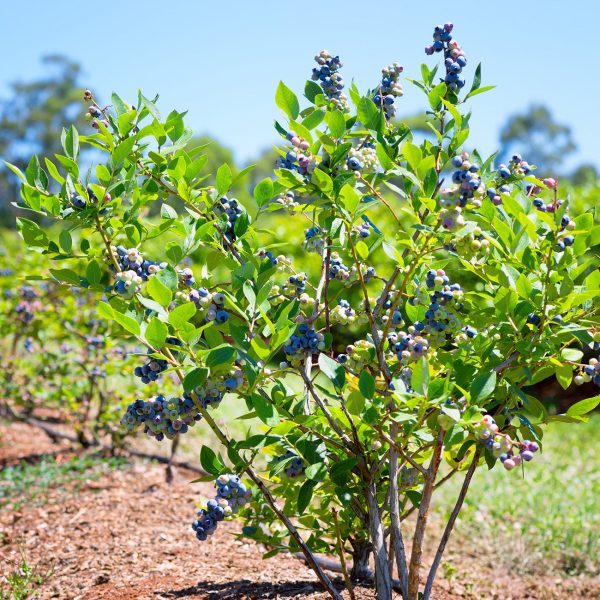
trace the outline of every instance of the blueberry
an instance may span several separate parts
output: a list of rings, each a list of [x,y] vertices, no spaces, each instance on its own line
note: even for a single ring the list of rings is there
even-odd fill
[[[220,310],[216,312],[215,321],[218,323],[222,323],[226,322],[229,318],[229,313],[224,310]]]
[[[527,317],[527,323],[531,324],[535,326],[539,325],[541,322],[541,317],[535,313],[530,313]]]

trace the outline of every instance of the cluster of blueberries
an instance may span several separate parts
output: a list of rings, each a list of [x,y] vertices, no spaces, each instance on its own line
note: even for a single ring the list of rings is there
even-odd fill
[[[116,277],[116,282],[114,288],[116,292],[122,295],[131,295],[137,291],[141,283],[167,266],[165,262],[158,263],[151,260],[145,259],[138,249],[134,248],[126,248],[122,245],[111,248],[113,253],[119,266],[119,272]],[[115,269],[111,264],[111,269]]]
[[[361,319],[358,316],[355,310],[351,308],[349,301],[345,299],[339,299],[337,305],[331,310],[330,317],[332,322],[335,323],[344,325],[351,324]]]
[[[211,407],[215,408],[222,402],[225,393],[232,392],[241,387],[244,383],[244,374],[242,370],[238,369],[231,373],[223,379],[212,378],[207,380],[202,386],[197,387],[193,390],[203,408]]]
[[[357,234],[359,237],[364,239],[369,237],[371,234],[371,227],[369,223],[370,222],[365,221],[364,222],[358,225],[354,230]]]
[[[247,503],[251,497],[251,490],[247,488],[237,475],[233,474],[225,474],[219,476],[215,482],[216,490],[216,494],[214,499],[208,501],[206,507],[201,509],[197,513],[197,519],[193,521],[192,528],[196,535],[198,541],[204,541],[216,530],[218,522],[231,515],[237,512],[239,508]]]
[[[592,382],[596,385],[600,387],[600,356],[597,358],[591,358],[588,364],[583,367],[582,371],[579,375],[575,376],[573,380],[576,385],[581,385],[588,382]],[[595,341],[595,346],[597,343]]]
[[[275,163],[276,167],[294,170],[303,175],[312,173],[316,165],[315,159],[310,152],[309,147],[309,143],[294,132],[292,130],[286,134],[286,139],[295,147],[289,150],[285,155],[278,158]],[[291,200],[293,201],[293,196]]]
[[[213,212],[218,216],[225,214],[228,219],[223,235],[232,243],[236,238],[234,229],[236,221],[244,213],[238,201],[233,198],[230,199],[225,196],[223,196],[214,203],[212,207]]]
[[[325,348],[324,338],[323,334],[317,332],[306,324],[303,323],[298,326],[298,333],[291,336],[283,347],[284,352],[286,356],[286,360],[293,366],[299,365],[308,355],[312,355],[317,353]]]
[[[345,365],[347,368],[356,373],[360,373],[363,368],[372,360],[375,354],[375,348],[373,343],[368,340],[356,340],[354,343],[347,346],[344,353],[340,353],[337,357],[338,362]]]
[[[458,342],[475,337],[478,333],[476,329],[470,326],[464,326],[461,320],[455,313],[464,309],[464,292],[459,284],[452,284],[443,269],[435,270],[431,269],[426,273],[425,282],[425,289],[417,288],[415,295],[409,298],[408,302],[412,305],[429,304],[423,320],[416,321],[405,330],[389,332],[387,336],[388,349],[395,354],[400,364],[406,365],[415,361],[426,353],[432,345],[441,345],[454,338]],[[400,327],[404,321],[401,312],[396,308],[392,314],[384,315],[384,322],[391,318],[391,326]],[[393,306],[392,294],[388,294],[381,307],[389,312]]]
[[[452,182],[460,185],[460,194],[458,206],[465,207],[469,200],[473,198],[475,193],[480,187],[482,182],[478,166],[468,160],[468,154],[454,156],[451,161],[456,170],[452,174]]]
[[[290,449],[282,455],[275,457],[272,464],[277,464],[286,461],[286,465],[284,471],[285,475],[289,478],[296,478],[304,474],[305,470],[305,462],[292,451]]]
[[[492,415],[485,415],[477,425],[475,431],[478,438],[491,453],[501,461],[505,469],[510,471],[523,462],[530,462],[534,457],[534,453],[539,450],[539,446],[537,442],[528,440],[521,442],[514,441],[506,434],[499,433],[499,428]],[[515,453],[515,449],[518,449],[518,453]]]
[[[305,230],[305,239],[303,245],[304,249],[310,252],[315,252],[321,254],[323,251],[325,244],[323,236],[323,231],[319,227],[313,226]]]
[[[456,91],[464,87],[465,83],[465,79],[461,77],[462,69],[468,64],[465,56],[457,41],[452,38],[453,23],[447,23],[442,26],[436,26],[433,35],[433,43],[425,48],[426,54],[431,55],[437,52],[444,52],[446,75],[444,80],[449,88]]]
[[[29,323],[34,319],[36,312],[43,310],[43,305],[40,299],[40,293],[33,287],[27,285],[23,285],[18,288],[18,296],[20,300],[13,309],[19,320],[25,324]]]
[[[403,71],[403,67],[398,63],[394,63],[388,67],[382,69],[382,79],[378,90],[373,97],[373,101],[377,106],[381,106],[387,119],[393,118],[396,112],[395,103],[395,98],[403,95],[403,90],[402,86],[399,82],[399,76]]]
[[[272,266],[277,266],[279,262],[277,257],[275,257],[271,251],[266,251],[262,249],[258,251],[258,255],[261,260],[269,260]]]
[[[144,365],[136,367],[134,370],[134,375],[140,378],[143,383],[147,384],[157,380],[162,372],[168,369],[168,362],[164,359],[149,357]],[[177,339],[169,336],[165,341],[169,344],[176,346],[180,346],[181,342]],[[153,354],[153,350],[148,349],[147,354]]]
[[[133,431],[143,424],[145,433],[150,437],[154,437],[158,442],[165,438],[172,439],[179,433],[186,433],[189,427],[193,425],[202,418],[192,399],[189,395],[168,399],[161,394],[148,401],[139,399],[130,404],[120,422],[127,431]]]
[[[329,272],[329,278],[341,281],[346,281],[350,274],[348,267],[344,264],[342,259],[338,253],[333,253],[330,259]]]
[[[285,283],[283,287],[283,291],[286,292],[290,290],[290,287],[293,291],[295,296],[301,296],[305,291],[307,278],[306,274],[302,272],[295,275],[291,275],[288,279],[286,285]]]
[[[188,295],[188,300],[194,302],[199,311],[204,314],[205,320],[209,322],[213,321],[219,324],[225,323],[229,318],[230,314],[224,307],[225,301],[225,297],[223,293],[219,292],[215,292],[211,293],[208,289],[202,287],[191,290]]]
[[[289,190],[281,194],[275,199],[275,203],[282,206],[286,208],[292,213],[299,205],[296,201],[294,191]]]
[[[343,65],[339,56],[332,56],[327,50],[321,50],[315,57],[318,66],[312,69],[312,80],[319,82],[324,94],[335,107],[340,110],[347,110],[348,105],[346,96],[342,93],[344,86],[343,79],[339,71]]]
[[[532,168],[527,161],[523,160],[520,154],[516,154],[511,157],[509,165],[500,164],[497,170],[497,173],[501,179],[509,179],[513,174],[528,175],[532,172]]]
[[[87,202],[85,198],[79,194],[74,192],[70,194],[70,201],[73,207],[79,210],[84,210],[87,206]],[[86,189],[89,199],[93,204],[97,204],[97,197],[90,186]],[[112,199],[110,194],[107,192],[103,198],[104,202],[108,202]],[[106,214],[108,209],[106,207],[100,211],[100,215]]]
[[[417,360],[426,354],[429,348],[429,341],[423,337],[416,331],[410,333],[405,331],[390,332],[387,337],[389,347],[396,355],[399,362],[406,364]]]
[[[178,270],[178,277],[182,284],[187,287],[192,287],[196,282],[192,268],[186,267]]]
[[[484,237],[482,229],[476,226],[473,230],[460,237],[449,242],[444,245],[445,249],[456,253],[465,258],[472,258],[479,257],[480,255],[484,256],[490,252],[491,243]]]

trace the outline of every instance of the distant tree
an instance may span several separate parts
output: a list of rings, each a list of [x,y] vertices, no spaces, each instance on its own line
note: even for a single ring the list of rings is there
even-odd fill
[[[532,105],[524,112],[510,116],[506,122],[500,133],[501,150],[500,156],[503,161],[508,160],[513,153],[518,152],[530,163],[538,167],[538,173],[543,175],[558,174],[556,170],[564,163],[565,157],[573,152],[576,148],[570,127],[564,124],[557,123],[549,109],[542,105]]]
[[[595,166],[591,164],[583,164],[578,167],[569,175],[569,179],[573,185],[580,186],[590,186],[597,185],[600,180],[600,174]]]
[[[233,151],[229,148],[223,145],[216,139],[206,134],[193,137],[189,142],[187,146],[187,150],[200,149],[201,146],[207,148],[201,152],[208,156],[208,161],[204,170],[211,175],[208,180],[213,184],[215,174],[218,167],[224,163],[228,164],[233,172],[237,172],[237,167],[235,163]]]
[[[80,65],[61,55],[50,55],[41,59],[47,71],[45,77],[29,82],[16,82],[11,85],[10,97],[0,100],[0,155],[2,159],[16,165],[23,170],[27,165],[28,159],[33,153],[48,157],[61,151],[60,140],[60,133],[63,127],[72,123],[80,130],[86,126],[84,118],[85,112],[82,102],[84,86],[80,83],[81,69]],[[14,210],[10,203],[17,201],[19,187],[17,178],[0,162],[0,224],[10,226],[14,224]]]

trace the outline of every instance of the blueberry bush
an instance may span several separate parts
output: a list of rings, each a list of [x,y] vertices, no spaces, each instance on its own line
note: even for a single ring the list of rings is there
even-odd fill
[[[132,402],[121,419],[125,430],[141,429],[158,440],[184,434],[191,426],[211,428],[222,448],[202,447],[199,461],[215,481],[216,496],[201,506],[192,528],[200,542],[216,532],[218,523],[236,512],[245,524],[238,533],[268,547],[268,554],[300,552],[333,599],[342,598],[323,568],[322,555],[336,555],[351,597],[353,581],[373,579],[379,600],[390,599],[395,588],[405,600],[428,599],[445,548],[476,468],[534,469],[545,425],[554,420],[577,424],[599,403],[599,396],[582,400],[563,415],[550,415],[528,386],[552,375],[564,386],[600,377],[599,362],[583,363],[583,354],[598,341],[600,326],[597,309],[600,281],[597,260],[587,252],[600,233],[590,212],[575,214],[556,180],[535,178],[535,167],[516,154],[508,164],[497,165],[468,146],[470,114],[464,104],[491,87],[481,87],[481,66],[472,67],[448,23],[435,29],[419,79],[404,79],[399,62],[384,68],[374,88],[364,93],[344,82],[341,58],[321,50],[301,99],[281,81],[275,99],[286,120],[275,123],[281,142],[273,176],[258,182],[244,203],[229,194],[246,173],[233,174],[228,164],[218,167],[213,186],[206,185],[206,148],[187,148],[191,133],[179,111],[162,116],[156,102],[140,93],[134,103],[113,94],[109,106],[100,105],[88,89],[84,94],[92,129],[84,134],[72,127],[62,132],[63,153],[41,164],[34,155],[24,173],[12,168],[22,180],[22,207],[56,223],[56,235],[50,235],[34,221],[21,218],[18,227],[29,246],[64,266],[39,275],[96,297],[98,316],[114,325],[111,335],[146,348],[147,353],[128,375],[154,386],[147,396]],[[437,489],[454,476],[463,481],[425,579],[421,578],[423,546],[431,503]],[[421,90],[431,134],[417,140],[399,116],[404,84]],[[245,405],[241,420],[257,418],[262,425],[234,438],[215,418],[222,402]],[[306,233],[301,251],[269,229],[274,215]],[[168,374],[177,376],[180,388],[173,398],[160,387]],[[94,166],[79,161],[80,144],[97,150]]]
[[[14,266],[19,252],[12,246],[10,255],[0,256],[0,354],[3,358],[4,367],[0,376],[0,385],[3,391],[0,407],[3,417],[57,421],[70,426],[82,446],[96,445],[107,435],[112,445],[119,445],[126,433],[119,425],[123,407],[134,397],[135,384],[121,375],[130,369],[137,348],[123,344],[119,336],[113,335],[114,324],[97,316],[94,295],[83,289],[73,289],[55,280],[40,281],[34,278],[27,279],[29,273],[49,268],[47,261],[34,252],[20,259],[18,272]]]

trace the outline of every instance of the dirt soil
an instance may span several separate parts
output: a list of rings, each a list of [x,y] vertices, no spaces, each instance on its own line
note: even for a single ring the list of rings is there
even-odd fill
[[[196,540],[190,526],[197,497],[210,493],[210,484],[189,483],[198,475],[179,469],[171,485],[166,483],[164,466],[136,460],[124,468],[105,473],[96,479],[85,479],[45,492],[43,501],[25,504],[14,510],[10,505],[0,509],[0,590],[5,576],[13,570],[22,554],[37,572],[46,575],[37,597],[79,600],[122,600],[153,599],[240,600],[293,599],[324,600],[329,597],[318,585],[312,572],[299,560],[283,554],[263,561],[263,549],[254,544],[237,541],[232,534],[240,530],[236,520],[220,524],[218,532],[202,544]],[[587,578],[564,579],[553,575],[525,579],[495,568],[477,556],[470,556],[450,543],[449,552],[453,565],[461,565],[449,582],[442,573],[434,595],[435,600],[482,599],[513,600],[577,600],[600,599],[600,580]],[[22,424],[0,427],[0,469],[24,458],[33,461],[43,453],[52,453],[59,460],[67,460],[72,450],[67,444],[53,444],[42,431]],[[356,588],[357,600],[375,599],[372,588]],[[335,578],[341,591],[343,583]]]

